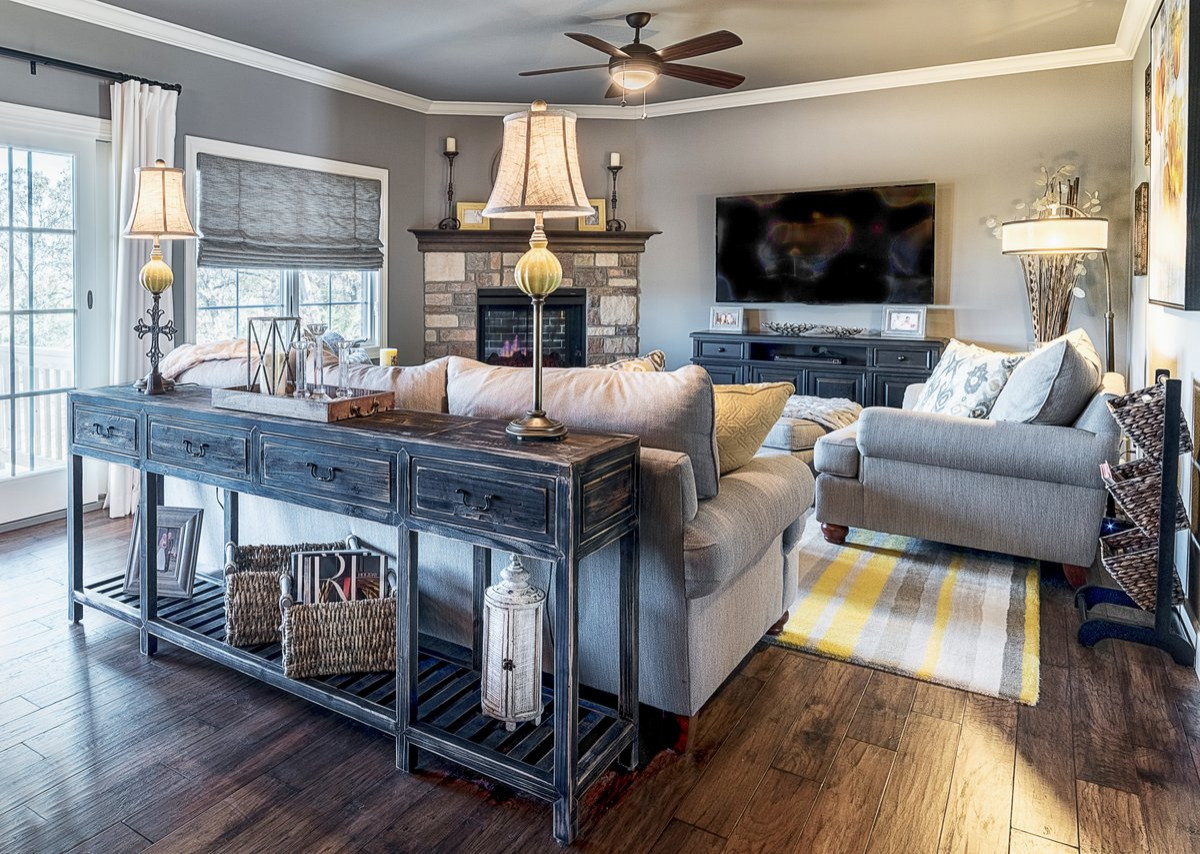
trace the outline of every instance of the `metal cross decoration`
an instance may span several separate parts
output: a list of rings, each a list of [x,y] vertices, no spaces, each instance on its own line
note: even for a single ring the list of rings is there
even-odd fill
[[[165,325],[160,322],[164,313],[160,306],[160,295],[154,293],[152,307],[146,311],[152,321],[149,325],[139,317],[134,329],[139,339],[144,338],[147,334],[151,335],[151,348],[146,352],[151,364],[150,372],[135,385],[146,394],[159,394],[174,388],[174,383],[169,380],[164,380],[159,373],[158,366],[163,354],[159,345],[160,335],[172,341],[177,333],[173,320],[168,320]]]

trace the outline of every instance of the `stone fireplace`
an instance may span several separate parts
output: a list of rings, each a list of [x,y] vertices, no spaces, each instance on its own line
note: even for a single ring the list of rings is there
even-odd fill
[[[521,349],[532,348],[529,299],[514,288],[513,268],[527,246],[528,233],[514,230],[477,231],[413,230],[423,257],[424,280],[425,359],[455,354],[487,361],[492,355],[505,364],[521,363]],[[561,288],[546,302],[544,332],[544,361],[549,367],[552,352],[573,364],[603,364],[639,354],[640,260],[647,239],[658,232],[550,232],[550,245],[564,268]],[[494,319],[496,324],[491,337],[483,324]],[[508,343],[508,356],[496,356]],[[494,334],[507,331],[511,334],[495,339]]]

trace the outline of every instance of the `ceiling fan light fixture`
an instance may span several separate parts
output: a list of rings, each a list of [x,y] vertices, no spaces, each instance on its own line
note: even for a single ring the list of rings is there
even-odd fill
[[[648,61],[634,60],[627,61],[613,64],[610,69],[610,74],[612,81],[626,91],[639,91],[646,88],[657,80],[659,76],[659,70],[656,64]]]

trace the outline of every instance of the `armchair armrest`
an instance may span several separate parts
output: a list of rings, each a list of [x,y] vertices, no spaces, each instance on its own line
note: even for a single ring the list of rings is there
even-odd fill
[[[1102,489],[1099,467],[1112,454],[1111,443],[1105,438],[1082,429],[963,418],[954,416],[874,407],[862,411],[857,447],[864,458],[879,458],[1010,477]]]

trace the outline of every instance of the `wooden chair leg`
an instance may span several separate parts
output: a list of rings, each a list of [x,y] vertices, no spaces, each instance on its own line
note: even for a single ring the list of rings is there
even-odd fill
[[[679,754],[684,754],[690,751],[696,746],[698,715],[685,716],[681,715],[673,715],[675,721],[678,728],[679,734],[675,742],[671,747],[672,751]]]
[[[1074,588],[1079,588],[1087,583],[1089,568],[1076,565],[1063,564],[1062,567],[1064,575],[1069,584]]]
[[[850,529],[846,526],[826,523],[821,523],[821,530],[824,538],[829,544],[843,545],[846,541]]]
[[[770,636],[777,636],[781,634],[788,620],[790,615],[788,611],[785,611],[779,620],[767,630],[766,634]]]

